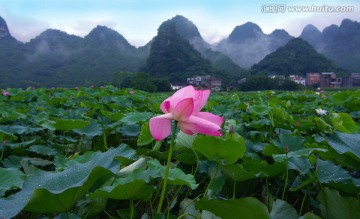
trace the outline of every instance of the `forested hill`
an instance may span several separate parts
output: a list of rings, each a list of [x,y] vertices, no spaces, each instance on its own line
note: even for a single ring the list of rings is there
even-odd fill
[[[312,24],[305,27],[300,37],[306,40],[320,53],[333,60],[337,64],[343,68],[348,70],[352,72],[359,72],[360,70],[360,22],[354,21],[345,18],[339,26],[335,25],[331,25],[327,27],[321,32],[316,28]]]
[[[29,42],[25,43],[20,43],[12,37],[4,20],[0,18],[0,72],[1,78],[0,83],[0,87],[26,87],[30,86],[39,87],[53,87],[60,86],[65,87],[91,84],[112,83],[115,72],[122,71],[126,71],[137,72],[140,66],[145,64],[146,59],[149,54],[150,45],[140,48],[136,48],[128,43],[124,37],[115,31],[104,26],[98,26],[91,31],[88,35],[83,38],[77,36],[71,35],[59,30],[48,29]]]
[[[178,34],[175,23],[169,20],[162,23],[159,28],[157,36],[152,41],[150,53],[145,66],[140,70],[150,74],[156,77],[167,77],[172,82],[182,82],[186,81],[186,78],[196,75],[216,74],[216,70],[208,60],[204,59],[198,51],[193,48],[189,41]]]
[[[185,82],[187,78],[197,75],[212,75],[222,79],[225,84],[229,84],[232,83],[242,76],[243,70],[224,55],[218,52],[213,51],[209,48],[206,48],[207,44],[201,37],[197,29],[192,23],[182,16],[177,16],[162,23],[159,28],[157,36],[152,40],[150,53],[145,66],[140,70],[156,77],[164,77],[168,79],[173,83]]]
[[[168,21],[175,25],[175,29],[178,34],[185,39],[187,39],[194,48],[201,53],[202,57],[210,61],[213,66],[220,70],[224,70],[233,77],[238,77],[245,71],[243,69],[230,58],[222,53],[213,49],[211,45],[204,40],[199,31],[197,27],[189,20],[183,16],[179,15],[174,17]]]
[[[339,75],[346,74],[346,71],[340,68],[332,61],[327,58],[323,55],[318,53],[311,45],[304,40],[300,38],[296,38],[289,41],[285,46],[281,47],[274,52],[268,55],[262,60],[257,64],[253,65],[250,71],[254,74],[286,75],[285,76],[292,74],[296,74],[305,76],[306,72],[324,72],[335,71]]]

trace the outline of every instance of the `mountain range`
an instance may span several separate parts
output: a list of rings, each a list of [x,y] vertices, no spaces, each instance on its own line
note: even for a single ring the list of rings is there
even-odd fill
[[[348,19],[344,19],[340,26],[334,25],[327,26],[321,33],[317,28],[312,25],[308,25],[304,28],[300,37],[304,39],[310,43],[318,52],[333,60],[337,64],[343,68],[353,72],[360,72],[360,23],[356,21],[352,21]]]
[[[307,42],[301,38],[294,38],[289,41],[285,46],[279,48],[274,52],[267,55],[258,63],[253,65],[250,70],[254,74],[265,74],[276,75],[280,74],[286,76],[299,72],[336,72],[337,76],[342,76],[346,75],[346,71],[337,66],[333,61],[327,58],[323,55],[319,53]]]
[[[240,26],[237,26],[226,39],[224,39],[214,46],[214,49],[223,53],[231,58],[234,62],[243,67],[248,68],[262,60],[266,55],[274,51],[278,48],[285,45],[289,40],[293,38],[284,30],[274,30],[271,34],[267,35],[263,33],[260,27],[254,23],[248,22]]]
[[[162,23],[158,30],[158,34],[146,45],[138,48],[134,47],[120,34],[114,30],[104,26],[96,26],[86,37],[80,37],[68,34],[60,30],[47,29],[38,36],[26,43],[19,42],[11,35],[4,19],[0,17],[0,87],[26,87],[30,86],[43,87],[61,86],[65,87],[82,85],[112,83],[116,72],[134,72],[143,71],[155,77],[166,77],[172,82],[185,81],[187,77],[197,74],[210,74],[219,77],[228,82],[244,76],[249,71],[245,70],[258,63],[268,55],[287,45],[294,37],[290,36],[285,30],[276,30],[268,35],[263,33],[259,26],[250,22],[236,27],[228,37],[214,45],[207,43],[202,37],[196,26],[188,19],[179,15]],[[305,27],[300,37],[307,41],[315,50],[331,60],[343,68],[350,71],[360,71],[360,26],[358,22],[345,19],[340,26],[331,25],[321,32],[311,25]],[[264,72],[256,68],[252,68],[250,72]],[[334,64],[333,72],[339,68]],[[309,46],[304,46],[306,51]],[[296,72],[302,74],[306,72]]]
[[[0,72],[1,77],[0,86],[19,87],[25,87],[32,86],[39,87],[72,86],[98,83],[107,83],[112,81],[115,73],[119,71],[130,71],[134,72],[138,70],[139,66],[144,64],[149,53],[150,45],[139,48],[130,45],[125,38],[115,31],[109,28],[102,26],[98,26],[91,31],[88,35],[83,38],[74,35],[70,35],[62,31],[58,30],[49,29],[43,32],[38,36],[26,43],[21,43],[11,36],[4,21],[0,17],[0,66],[2,66]]]

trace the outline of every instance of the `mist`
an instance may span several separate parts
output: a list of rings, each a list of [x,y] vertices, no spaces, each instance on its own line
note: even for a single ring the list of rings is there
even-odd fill
[[[275,30],[272,34],[266,35],[262,33],[255,38],[246,39],[234,42],[228,38],[221,41],[217,44],[213,45],[213,50],[221,52],[230,57],[235,63],[244,68],[249,68],[263,59],[267,55],[273,52],[278,48],[286,44],[291,38],[285,31],[282,31],[283,36],[278,36],[273,33],[280,30]]]

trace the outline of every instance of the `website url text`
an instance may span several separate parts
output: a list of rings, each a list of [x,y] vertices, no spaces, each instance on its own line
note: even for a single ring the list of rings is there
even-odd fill
[[[261,8],[262,13],[283,13],[287,12],[291,13],[310,12],[343,12],[341,13],[348,12],[354,12],[356,7],[352,6],[340,6],[322,5],[318,5],[298,6],[288,6],[284,4],[263,4]]]

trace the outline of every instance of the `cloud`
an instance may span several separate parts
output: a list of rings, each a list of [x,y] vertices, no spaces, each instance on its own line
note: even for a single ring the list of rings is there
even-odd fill
[[[11,12],[0,5],[0,14],[6,22],[9,30],[12,36],[16,38],[18,40],[24,42],[26,42],[35,37],[45,30],[51,27],[50,26],[49,24],[43,21],[35,19],[31,17],[23,15],[11,13]]]
[[[347,19],[355,20],[356,21],[360,21],[360,13],[311,13],[313,14],[308,14],[305,16],[288,19],[287,22],[283,23],[283,27],[292,35],[296,37],[298,37],[301,33],[303,29],[306,25],[311,24],[318,28],[321,31],[325,28],[333,24],[337,25],[341,25],[342,20]],[[360,10],[360,7],[358,7],[358,10]]]
[[[154,37],[160,24],[178,14],[186,17],[194,23],[205,40],[210,43],[215,43],[228,36],[235,27],[249,21],[257,23],[267,35],[275,29],[284,29],[294,36],[299,36],[304,26],[308,24],[313,24],[321,30],[332,23],[339,24],[343,18],[348,18],[360,21],[360,8],[358,0],[345,3],[356,7],[354,13],[317,13],[313,14],[299,13],[285,13],[271,14],[261,13],[262,2],[254,2],[246,4],[242,1],[231,0],[222,2],[217,0],[200,0],[196,1],[184,0],[165,1],[161,0],[148,1],[142,0],[110,0],[106,2],[98,0],[75,0],[54,0],[48,3],[43,0],[24,1],[24,4],[15,4],[13,0],[0,0],[0,15],[7,21],[11,34],[20,41],[26,42],[48,28],[59,29],[71,34],[86,36],[96,25],[105,25],[115,30],[121,34],[132,44],[136,46],[143,46]],[[286,5],[298,5],[300,1],[286,1]],[[300,4],[311,4],[310,0]],[[337,4],[346,4],[337,0]],[[280,0],[278,4],[285,1]]]
[[[98,19],[100,20],[92,20],[94,21],[88,20],[81,20],[65,22],[57,22],[53,24],[53,28],[61,30],[66,32],[69,34],[73,34],[82,37],[84,37],[89,34],[90,31],[94,28],[99,25],[106,26],[110,28],[115,29],[118,23],[112,20],[104,20]]]
[[[228,35],[216,30],[208,31],[205,29],[198,30],[203,33],[203,39],[210,44],[215,44],[226,38]],[[213,32],[214,31],[216,32]]]
[[[226,41],[223,41],[214,47],[215,50],[220,51],[227,55],[236,63],[240,66],[246,68],[250,68],[253,64],[257,63],[272,51],[270,49],[271,42],[270,38],[264,35],[257,39],[250,39],[240,43],[234,43]]]

